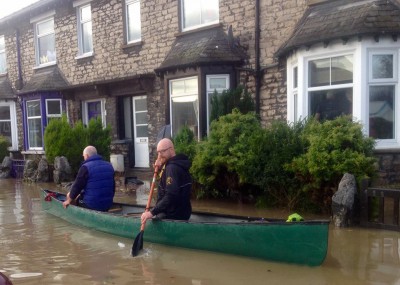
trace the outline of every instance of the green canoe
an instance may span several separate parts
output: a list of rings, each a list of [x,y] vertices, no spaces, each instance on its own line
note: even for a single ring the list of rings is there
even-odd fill
[[[266,260],[315,266],[321,265],[327,255],[329,226],[329,220],[317,220],[298,222],[287,222],[283,220],[245,217],[207,213],[193,212],[189,221],[161,220],[147,222],[144,237],[145,241],[173,246],[232,254],[264,259]],[[118,236],[134,239],[140,230],[140,215],[144,210],[144,206],[139,206],[115,203],[112,209],[108,212],[100,212],[70,205],[66,210],[62,205],[65,195],[60,193],[48,190],[42,190],[42,205],[44,210],[69,222],[77,225],[91,228]]]

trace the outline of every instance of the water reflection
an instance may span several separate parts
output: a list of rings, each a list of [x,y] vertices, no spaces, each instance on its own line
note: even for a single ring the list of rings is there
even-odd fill
[[[16,184],[14,180],[0,180],[0,254],[1,258],[0,271],[8,275],[14,284],[78,284],[82,285],[113,284],[183,284],[202,285],[225,284],[294,284],[298,285],[343,284],[400,284],[399,260],[400,250],[400,233],[385,231],[354,228],[348,229],[340,229],[330,228],[328,256],[322,266],[310,267],[276,263],[242,257],[170,247],[144,242],[145,252],[134,259],[129,255],[133,240],[121,238],[74,226],[62,220],[42,212],[39,197],[40,186],[54,189],[55,185],[33,185],[21,183]],[[229,203],[213,203],[201,201],[194,201],[195,207],[202,210],[228,212],[248,215],[275,216],[285,217],[287,213],[279,211],[273,212],[267,210],[251,209],[243,205],[233,205]],[[146,202],[149,184],[128,195],[119,194],[117,198],[126,201],[137,200]]]

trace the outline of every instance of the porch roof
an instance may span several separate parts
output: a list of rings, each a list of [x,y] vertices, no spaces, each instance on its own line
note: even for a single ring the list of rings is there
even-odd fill
[[[309,7],[297,25],[292,35],[278,50],[275,54],[278,57],[282,56],[297,48],[304,46],[309,47],[314,44],[323,42],[328,43],[333,40],[341,39],[345,42],[350,38],[356,36],[360,38],[364,36],[369,36],[378,37],[381,35],[390,35],[397,41],[397,36],[400,32],[400,3],[395,0],[338,0],[334,1],[328,1],[318,4]]]
[[[61,90],[66,89],[69,85],[67,81],[62,73],[56,65],[36,70],[32,77],[30,79],[25,85],[18,93],[20,95],[28,93],[44,91],[50,91]]]
[[[0,78],[0,99],[12,99],[16,98],[15,94],[14,93],[10,82],[7,76],[3,76],[1,77]]]
[[[172,45],[171,49],[162,63],[155,71],[160,72],[172,69],[182,68],[210,64],[220,64],[227,63],[231,64],[240,63],[245,59],[245,54],[234,40],[231,29],[229,30],[228,34],[223,31],[221,25],[213,28],[203,30],[190,33],[185,33],[178,36]]]

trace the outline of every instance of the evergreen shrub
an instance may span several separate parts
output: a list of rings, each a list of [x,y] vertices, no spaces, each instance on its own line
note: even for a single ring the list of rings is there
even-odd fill
[[[0,134],[0,164],[4,159],[5,157],[9,155],[9,151],[8,149],[11,145],[7,137],[1,136]]]

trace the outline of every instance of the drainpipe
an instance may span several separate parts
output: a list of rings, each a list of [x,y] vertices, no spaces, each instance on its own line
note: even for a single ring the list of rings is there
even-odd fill
[[[20,42],[20,38],[19,29],[16,29],[16,40],[17,58],[18,77],[18,79],[15,85],[15,86],[17,90],[21,90],[23,86],[22,74],[21,59]]]
[[[260,115],[260,84],[261,80],[260,63],[260,0],[256,0],[255,7],[255,88],[256,114]]]

